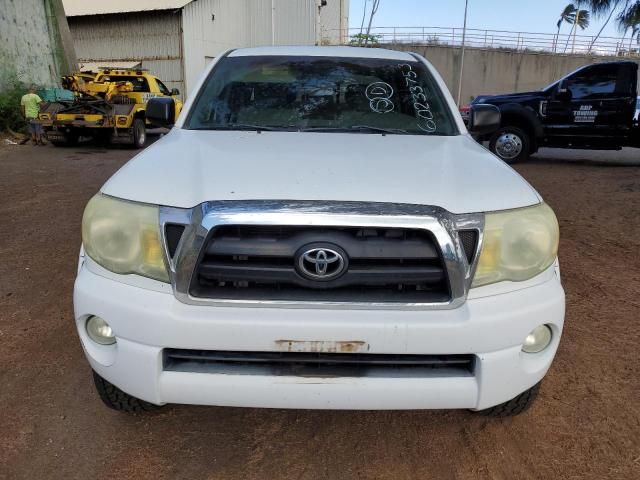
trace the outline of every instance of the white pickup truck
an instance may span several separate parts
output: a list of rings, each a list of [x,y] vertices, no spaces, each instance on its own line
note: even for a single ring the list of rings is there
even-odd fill
[[[531,404],[558,348],[564,320],[564,297],[557,260],[558,226],[554,213],[523,178],[471,138],[441,77],[425,59],[412,53],[342,47],[263,47],[228,51],[209,67],[169,134],[130,161],[90,200],[83,217],[83,245],[74,295],[75,323],[101,398],[111,408],[132,412],[147,411],[168,403],[231,406],[316,409],[426,409],[463,408],[498,416],[520,413]],[[497,129],[501,119],[496,106],[473,105],[468,130],[482,134]],[[146,115],[155,124],[170,125],[173,103],[161,98],[150,100]]]

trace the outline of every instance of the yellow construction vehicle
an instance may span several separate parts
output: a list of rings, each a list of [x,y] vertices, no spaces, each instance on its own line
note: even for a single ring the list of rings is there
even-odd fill
[[[175,114],[177,119],[183,104],[177,97],[180,92],[176,89],[170,90],[155,76],[142,69],[105,68],[92,72],[83,72],[61,78],[63,87],[73,93],[73,100],[59,100],[43,104],[39,118],[50,141],[55,145],[71,145],[77,143],[79,137],[90,137],[107,142],[128,144],[141,149],[146,143],[148,123],[145,116],[146,104],[149,99],[155,97],[172,97],[175,103]]]

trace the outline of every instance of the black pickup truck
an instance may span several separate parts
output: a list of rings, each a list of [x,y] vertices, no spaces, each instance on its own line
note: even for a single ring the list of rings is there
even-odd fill
[[[584,66],[539,91],[491,96],[480,95],[471,104],[489,104],[499,107],[502,116],[500,129],[494,133],[477,140],[488,141],[490,150],[506,162],[511,163],[525,160],[540,147],[578,148],[585,149],[618,150],[626,146],[640,148],[640,128],[635,116],[638,93],[638,63],[630,61],[617,61]]]

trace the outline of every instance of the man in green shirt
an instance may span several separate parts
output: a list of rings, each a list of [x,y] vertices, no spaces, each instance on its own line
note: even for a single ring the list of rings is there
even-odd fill
[[[45,144],[42,136],[43,131],[42,126],[38,121],[38,117],[42,100],[36,93],[36,89],[35,86],[31,86],[28,93],[23,96],[21,100],[22,113],[27,122],[28,128],[31,134],[34,145],[38,144],[43,145]]]

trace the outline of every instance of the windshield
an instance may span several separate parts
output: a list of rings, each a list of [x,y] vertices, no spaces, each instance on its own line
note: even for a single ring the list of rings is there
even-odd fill
[[[378,133],[426,135],[453,135],[458,133],[446,102],[434,79],[424,65],[419,61],[405,62],[384,59],[280,56],[258,56],[254,57],[227,57],[220,60],[208,77],[197,98],[186,122],[186,128],[207,130],[224,129],[259,129],[293,131],[342,131],[358,133]]]
[[[144,77],[138,76],[111,75],[105,74],[97,79],[97,81],[102,82],[131,82],[133,85],[133,92],[149,92],[149,86],[147,81]]]

